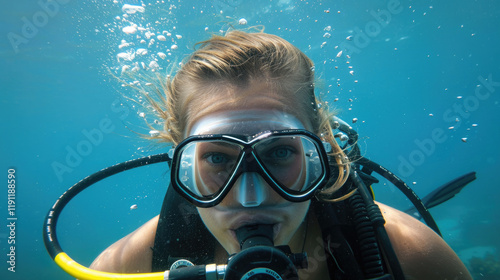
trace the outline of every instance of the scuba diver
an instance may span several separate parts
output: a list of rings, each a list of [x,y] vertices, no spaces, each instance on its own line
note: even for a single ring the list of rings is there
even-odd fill
[[[440,236],[436,225],[417,197],[415,204],[428,226],[407,214],[373,200],[369,185],[378,181],[371,173],[376,172],[388,177],[394,183],[408,187],[386,169],[360,156],[355,132],[344,122],[333,116],[314,95],[314,69],[312,61],[298,49],[280,37],[268,34],[231,31],[224,36],[215,36],[202,43],[173,77],[160,81],[155,94],[144,95],[151,106],[164,123],[164,129],[154,139],[173,144],[171,153],[148,157],[136,166],[167,161],[171,171],[171,180],[160,214],[110,246],[95,259],[90,268],[104,273],[86,274],[86,268],[68,268],[74,277],[93,279],[120,279],[129,274],[146,279],[166,270],[161,279],[471,279],[469,272],[459,258]],[[55,225],[59,209],[66,204],[67,200],[60,200],[49,213],[45,226],[45,240],[49,253],[63,267],[70,267],[71,260],[55,242]],[[114,174],[133,167],[121,165],[105,171]],[[88,185],[108,175],[96,176],[82,180]],[[349,138],[345,146],[341,148],[342,136]],[[81,190],[71,189],[67,192],[75,195]]]

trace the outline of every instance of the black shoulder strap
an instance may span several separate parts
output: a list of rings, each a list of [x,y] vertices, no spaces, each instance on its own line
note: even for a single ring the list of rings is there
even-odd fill
[[[320,202],[313,199],[311,207],[318,219],[323,234],[324,246],[328,264],[331,279],[354,280],[364,279],[363,274],[358,261],[357,248],[355,245],[355,240],[349,240],[346,238],[355,236],[352,229],[350,218],[346,213],[347,208],[343,201],[334,204],[330,203]]]
[[[213,262],[216,240],[208,230],[201,219],[195,207],[180,197],[170,185],[167,190],[159,217],[153,250],[152,272],[161,271],[170,269],[171,264],[178,259],[186,259],[191,261],[195,264],[205,264]]]

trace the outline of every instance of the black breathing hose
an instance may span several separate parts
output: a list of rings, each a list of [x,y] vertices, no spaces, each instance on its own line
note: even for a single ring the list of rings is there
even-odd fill
[[[374,202],[368,189],[355,170],[351,170],[351,176],[354,183],[357,187],[360,198],[365,206],[367,218],[371,221],[371,233],[374,229],[379,241],[382,249],[389,264],[393,276],[395,280],[403,280],[405,277],[389,238],[384,226],[385,221],[379,208]],[[378,253],[380,257],[380,252],[377,253],[378,246],[374,247],[371,239],[372,237],[367,228],[366,231],[361,232],[367,240],[365,243],[366,257],[368,261],[366,265],[366,274],[378,274],[374,277],[384,277],[384,273],[380,274],[379,267],[381,267],[383,272],[382,260],[380,258],[380,266],[378,265],[379,259],[373,256]],[[369,227],[363,220],[363,227]],[[368,259],[369,257],[374,259]]]
[[[56,255],[62,252],[56,233],[57,222],[60,214],[69,201],[82,191],[95,183],[113,175],[124,171],[149,164],[168,161],[171,160],[166,152],[162,154],[154,155],[127,161],[105,168],[83,179],[71,187],[64,193],[59,198],[49,211],[45,219],[43,228],[44,232],[44,242],[49,255],[54,259]]]
[[[334,119],[337,124],[338,122],[338,129],[346,134],[348,137],[347,143],[342,149],[347,151],[348,158],[357,165],[363,166],[362,172],[369,175],[373,172],[375,172],[387,179],[395,186],[410,200],[425,222],[428,226],[441,236],[442,236],[438,226],[426,207],[418,196],[405,182],[393,173],[382,166],[362,156],[361,155],[359,147],[357,144],[358,139],[358,135],[356,131],[344,121],[336,117]]]
[[[406,183],[393,173],[382,166],[372,161],[365,158],[360,158],[357,163],[363,166],[363,171],[367,169],[375,172],[382,176],[388,180],[402,192],[411,202],[415,207],[427,225],[432,229],[439,235],[442,236],[442,235],[437,224],[422,201],[418,196]]]
[[[382,262],[382,259],[377,241],[372,221],[369,218],[367,213],[366,206],[359,192],[355,192],[348,201],[348,202],[352,210],[354,225],[355,223],[355,230],[360,250],[362,269],[366,278],[374,278],[384,275],[384,270]]]

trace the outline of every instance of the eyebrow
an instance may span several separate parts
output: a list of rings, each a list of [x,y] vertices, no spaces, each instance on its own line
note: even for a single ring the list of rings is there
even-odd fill
[[[240,146],[234,143],[230,143],[225,141],[216,141],[212,142],[208,141],[205,141],[199,144],[205,145],[203,144],[208,145],[214,145],[222,147],[227,148],[234,150],[241,150]]]

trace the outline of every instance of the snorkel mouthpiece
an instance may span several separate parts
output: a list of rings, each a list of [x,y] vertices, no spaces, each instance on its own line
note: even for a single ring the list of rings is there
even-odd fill
[[[260,205],[266,198],[266,194],[264,189],[266,185],[265,181],[258,173],[252,172],[243,172],[238,179],[235,184],[237,188],[236,194],[236,198],[240,203],[243,207],[256,207]]]
[[[242,250],[246,249],[250,247],[262,245],[263,246],[274,246],[273,237],[273,225],[260,224],[262,225],[253,225],[245,226],[240,228],[235,231],[238,241]]]

